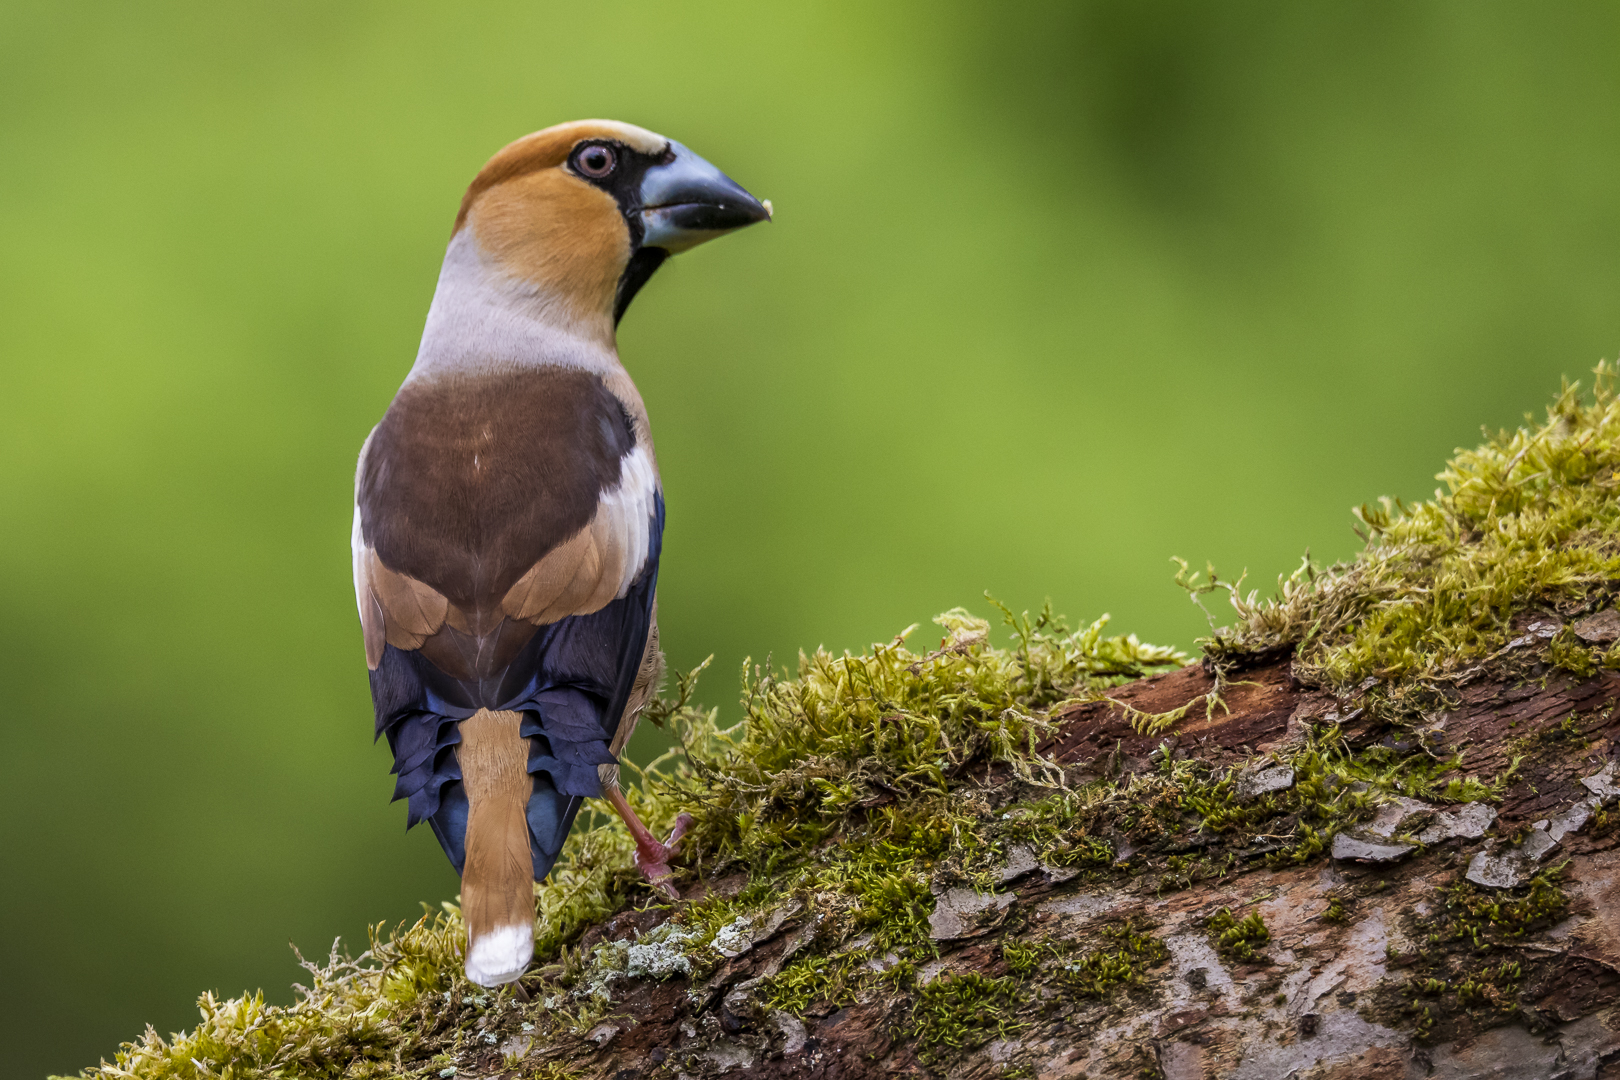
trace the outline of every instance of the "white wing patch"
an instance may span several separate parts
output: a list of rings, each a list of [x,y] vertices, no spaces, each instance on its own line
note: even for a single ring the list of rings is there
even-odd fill
[[[363,540],[360,509],[356,504],[351,536],[351,545],[355,596],[362,629],[368,667],[374,671],[380,662],[384,646],[386,621],[384,613],[371,585],[370,570],[375,555]]]
[[[624,538],[625,555],[614,598],[623,598],[646,565],[651,525],[656,512],[657,481],[650,458],[644,447],[638,446],[622,461],[619,485],[601,495],[597,517],[610,517],[614,523],[610,526]]]
[[[366,616],[366,602],[369,597],[369,588],[365,578],[365,558],[369,551],[363,540],[361,511],[357,502],[354,509],[351,539],[353,582],[358,610],[363,624]]]
[[[367,607],[370,595],[365,573],[365,556],[368,551],[363,538],[362,519],[359,503],[360,479],[372,439],[376,431],[375,426],[363,443],[357,459],[355,486],[355,505],[351,536],[351,546],[353,569],[353,578],[357,605],[363,627],[366,623]]]
[[[357,460],[356,479],[356,499],[351,534],[352,569],[356,603],[362,629],[368,668],[374,670],[379,666],[385,639],[385,618],[380,604],[372,590],[369,578],[369,566],[374,554],[364,541],[361,510],[358,502],[360,477],[375,429],[375,427],[363,443]]]

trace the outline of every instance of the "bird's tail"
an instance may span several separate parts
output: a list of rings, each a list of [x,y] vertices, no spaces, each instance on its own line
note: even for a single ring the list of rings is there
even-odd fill
[[[465,837],[465,861],[462,877],[462,910],[468,932],[465,968],[468,979],[483,986],[495,986],[517,980],[532,959],[534,923],[533,881],[534,867],[526,810],[534,785],[528,770],[528,741],[520,735],[522,713],[481,710],[461,722],[457,756],[469,805]]]

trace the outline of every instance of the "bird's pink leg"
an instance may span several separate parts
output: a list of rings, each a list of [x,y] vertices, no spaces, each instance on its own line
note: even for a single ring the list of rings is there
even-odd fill
[[[668,863],[669,858],[676,852],[681,838],[692,823],[692,817],[684,813],[679,816],[667,841],[660,843],[636,815],[620,790],[604,786],[604,796],[625,823],[636,843],[636,864],[654,888],[670,899],[681,899],[672,882],[674,874]]]

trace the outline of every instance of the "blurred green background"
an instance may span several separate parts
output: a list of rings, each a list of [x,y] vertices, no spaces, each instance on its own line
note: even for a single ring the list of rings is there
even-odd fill
[[[680,257],[659,274],[625,320],[620,347],[651,408],[670,507],[660,615],[672,663],[718,657],[702,694],[732,709],[742,656],[791,658],[800,646],[859,647],[989,590],[1018,608],[1041,604],[1186,646],[1205,624],[1171,580],[1173,554],[1271,582],[1307,549],[1330,559],[1356,550],[1348,507],[1381,494],[1424,497],[1450,450],[1519,417],[1619,344],[1620,8],[1604,3],[968,3],[817,4],[7,3],[0,5],[0,675],[6,778],[0,789],[0,1075],[76,1070],[142,1029],[190,1026],[198,991],[255,988],[289,1001],[290,939],[309,951],[455,894],[455,877],[426,829],[405,835],[383,747],[375,746],[347,554],[354,454],[410,364],[460,192],[487,156],[518,134],[581,115],[624,118],[682,140],[778,207],[778,221]]]

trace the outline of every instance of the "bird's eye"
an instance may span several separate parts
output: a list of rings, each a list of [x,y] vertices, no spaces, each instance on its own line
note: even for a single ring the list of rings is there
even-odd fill
[[[575,159],[575,167],[584,176],[595,179],[605,178],[614,170],[616,163],[616,156],[611,148],[603,145],[590,145],[578,152]]]

